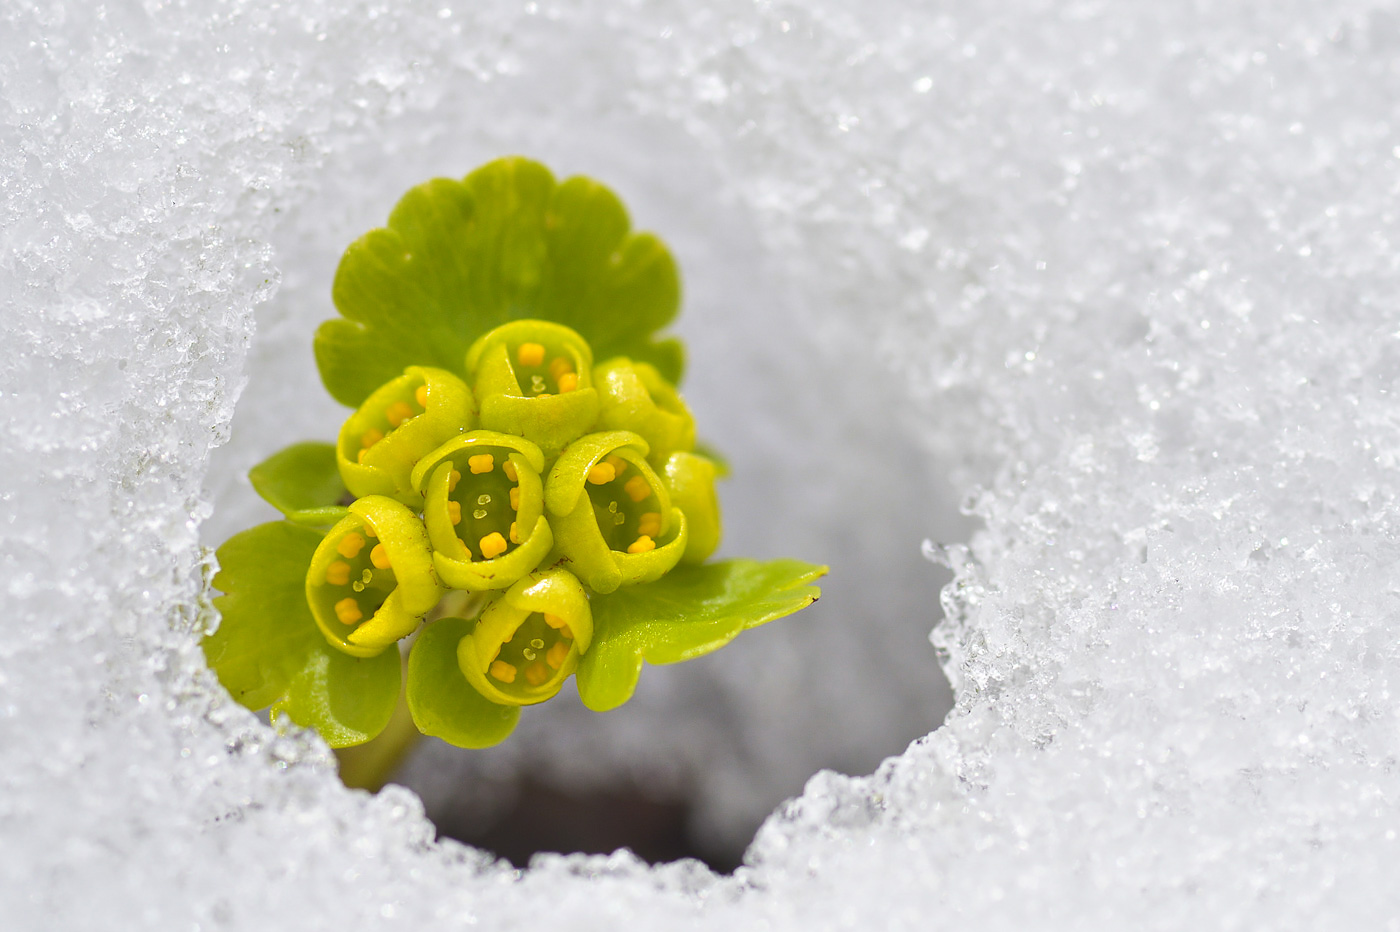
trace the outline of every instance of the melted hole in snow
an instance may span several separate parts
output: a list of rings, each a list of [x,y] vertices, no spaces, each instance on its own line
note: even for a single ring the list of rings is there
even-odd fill
[[[966,541],[971,527],[916,435],[937,419],[910,411],[907,385],[884,369],[862,329],[868,310],[839,302],[816,307],[801,298],[802,269],[775,268],[748,215],[712,193],[721,184],[685,134],[650,125],[618,129],[617,138],[648,138],[644,152],[618,147],[600,134],[595,151],[560,153],[516,139],[508,148],[530,150],[565,174],[591,168],[622,195],[637,228],[655,230],[669,243],[684,273],[685,307],[673,330],[687,341],[689,365],[683,391],[705,441],[729,456],[733,477],[720,486],[726,533],[719,557],[793,557],[831,565],[817,606],[749,632],[710,657],[670,667],[646,667],[633,702],[603,716],[583,709],[571,684],[548,703],[525,709],[518,732],[496,749],[463,752],[433,740],[421,741],[391,781],[417,791],[440,832],[523,862],[535,851],[608,851],[627,846],[648,860],[695,856],[724,871],[737,864],[762,821],[821,769],[864,775],[942,723],[952,697],[927,636],[940,617],[938,592],[949,576],[920,556],[922,540]],[[311,237],[287,227],[277,245],[283,286],[258,313],[258,331],[247,362],[248,386],[235,415],[230,442],[215,452],[208,480],[215,511],[202,530],[206,544],[216,546],[241,529],[275,517],[243,479],[249,467],[292,441],[331,436],[347,412],[327,397],[310,362],[312,334],[334,312],[328,286],[345,243],[383,220],[402,191],[458,161],[404,163],[382,178],[383,155],[375,153],[371,198],[363,177],[335,170],[299,212]]]

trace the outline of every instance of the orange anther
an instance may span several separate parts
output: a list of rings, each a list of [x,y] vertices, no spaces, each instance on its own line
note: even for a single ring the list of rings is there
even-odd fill
[[[426,409],[428,402],[428,388],[425,384],[419,386],[415,393],[415,400],[420,407]]]
[[[549,373],[558,383],[565,374],[574,374],[574,367],[570,359],[564,356],[559,356],[552,361],[549,367]]]
[[[519,486],[513,486],[509,492],[510,508],[518,512],[520,505],[520,490]]]
[[[628,496],[635,502],[639,502],[647,498],[651,493],[650,487],[644,476],[640,475],[636,475],[625,483],[624,489]]]
[[[557,382],[558,389],[561,394],[570,392],[577,389],[579,380],[577,374],[573,373],[565,373],[558,377]]]
[[[368,449],[384,438],[383,432],[375,428],[371,428],[363,433],[361,437],[361,443],[363,448]]]
[[[365,538],[360,534],[356,532],[350,532],[343,537],[336,545],[337,552],[347,559],[353,558],[358,554],[365,544]]]
[[[517,352],[517,358],[521,366],[536,367],[543,363],[546,351],[543,345],[531,342],[521,344]]]
[[[503,464],[502,469],[509,481],[514,482],[518,481],[517,469],[514,463],[508,457]]]
[[[335,603],[334,609],[340,623],[347,625],[354,624],[363,618],[362,610],[354,598],[347,597]]]
[[[382,569],[389,569],[391,565],[389,557],[383,544],[377,544],[371,549],[370,556],[371,563],[377,568]]]
[[[645,553],[654,550],[656,545],[652,538],[646,535],[642,535],[626,549],[629,554]]]
[[[494,468],[494,455],[487,453],[470,456],[468,460],[468,466],[473,475],[492,472]]]
[[[570,648],[564,641],[558,641],[549,650],[546,655],[546,661],[551,668],[555,670],[559,669],[569,654]]]
[[[549,673],[543,664],[537,661],[526,668],[525,677],[528,683],[532,686],[537,687],[543,684],[549,677]]]
[[[397,428],[405,421],[415,416],[412,408],[407,402],[401,401],[396,401],[388,407],[385,411],[386,418],[393,428]]]
[[[490,664],[489,671],[491,676],[507,684],[513,683],[516,677],[517,671],[516,667],[504,661],[496,660]]]
[[[654,538],[660,536],[661,526],[661,515],[656,512],[649,512],[641,515],[638,524],[638,531],[639,535],[645,535]]]
[[[326,583],[338,586],[348,585],[351,569],[348,563],[341,561],[335,561],[327,568],[326,575]]]
[[[505,552],[508,546],[503,536],[498,532],[493,532],[480,539],[479,546],[484,559],[491,559]]]
[[[450,500],[447,503],[447,509],[450,520],[454,526],[460,524],[461,520],[461,506],[459,502]]]
[[[587,481],[592,484],[599,485],[613,481],[617,476],[613,467],[606,463],[598,463],[591,467],[587,475]]]

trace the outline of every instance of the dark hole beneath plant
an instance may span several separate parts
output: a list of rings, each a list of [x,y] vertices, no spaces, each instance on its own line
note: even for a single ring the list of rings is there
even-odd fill
[[[518,867],[525,867],[532,855],[543,852],[605,854],[625,847],[651,864],[686,858],[697,858],[719,873],[729,873],[739,866],[743,852],[742,847],[724,848],[702,843],[689,828],[692,823],[690,804],[680,799],[659,799],[630,784],[607,791],[571,792],[527,778],[514,785],[511,802],[493,814],[489,820],[462,817],[450,810],[429,813],[437,828],[439,838],[451,838],[499,855]]]

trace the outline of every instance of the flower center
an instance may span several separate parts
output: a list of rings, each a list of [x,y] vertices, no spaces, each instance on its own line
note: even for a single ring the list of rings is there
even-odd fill
[[[342,625],[353,626],[374,616],[398,583],[383,545],[377,541],[375,530],[366,522],[356,529],[345,533],[336,544],[337,557],[327,567],[323,586],[318,588],[318,597]]]
[[[579,385],[579,378],[573,357],[565,351],[536,342],[524,342],[510,346],[510,355],[513,361],[518,384],[526,397],[538,397],[575,391]]]
[[[517,522],[521,494],[517,466],[510,459],[510,451],[499,448],[492,448],[467,457],[465,475],[450,462],[439,466],[437,470],[449,470],[447,509],[456,534],[466,547],[471,559],[493,559],[514,549],[531,529],[520,529]]]
[[[508,641],[502,644],[495,658],[488,664],[487,673],[504,693],[523,697],[548,683],[558,676],[573,647],[573,633],[565,622],[557,616],[535,612],[527,616]]]
[[[613,454],[593,466],[587,477],[586,487],[603,540],[611,550],[632,553],[645,552],[654,549],[662,528],[662,519],[660,501],[644,475],[624,458]]]
[[[361,448],[356,459],[361,463],[370,449],[410,420],[426,412],[428,401],[428,389],[423,379],[419,377],[406,382],[403,394],[388,404],[380,412],[364,412],[369,416],[370,424],[360,435]]]

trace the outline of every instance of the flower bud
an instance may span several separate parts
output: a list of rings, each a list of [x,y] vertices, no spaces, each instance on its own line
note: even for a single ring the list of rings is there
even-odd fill
[[[600,404],[597,430],[626,430],[638,434],[646,441],[650,449],[649,460],[656,465],[664,464],[672,452],[693,450],[696,432],[694,419],[676,389],[651,364],[634,362],[624,357],[617,357],[594,368],[594,381],[599,393]]]
[[[484,609],[472,633],[458,644],[458,663],[469,682],[487,699],[503,705],[526,705],[541,702],[557,694],[564,680],[575,671],[580,655],[587,651],[594,631],[587,593],[577,579],[567,571],[554,569],[530,574],[516,583]]]
[[[455,437],[422,459],[414,469],[411,481],[424,498],[424,519],[433,551],[432,560],[441,579],[451,587],[476,591],[506,588],[537,567],[550,551],[554,541],[548,521],[544,517],[541,473],[545,462],[539,447],[520,437],[480,429]]]
[[[442,592],[433,570],[426,533],[421,521],[404,504],[383,496],[369,496],[352,503],[349,514],[330,529],[313,554],[306,581],[306,596],[316,623],[332,646],[356,657],[372,657],[382,652],[384,648],[415,630],[424,615],[436,605]]]
[[[600,593],[610,593],[620,586],[655,580],[674,567],[686,549],[688,536],[684,514],[672,507],[669,492],[646,460],[647,443],[631,432],[613,431],[586,435],[563,449],[545,483],[545,505],[555,537],[555,548],[583,583]]]
[[[688,564],[700,564],[711,555],[719,545],[722,533],[722,525],[720,507],[715,488],[716,470],[715,464],[707,458],[687,452],[676,452],[668,458],[662,471],[673,505],[686,515],[689,540],[680,562]]]
[[[343,424],[337,443],[337,464],[346,488],[355,496],[386,495],[416,507],[422,500],[409,481],[416,461],[451,437],[472,428],[475,418],[471,392],[460,378],[440,368],[409,366],[403,375],[380,386]]]
[[[598,394],[592,384],[592,352],[586,341],[576,332],[562,325],[540,320],[518,320],[498,327],[478,339],[467,352],[466,363],[480,406],[480,423],[483,428],[524,437],[551,455],[592,426],[598,414]]]

